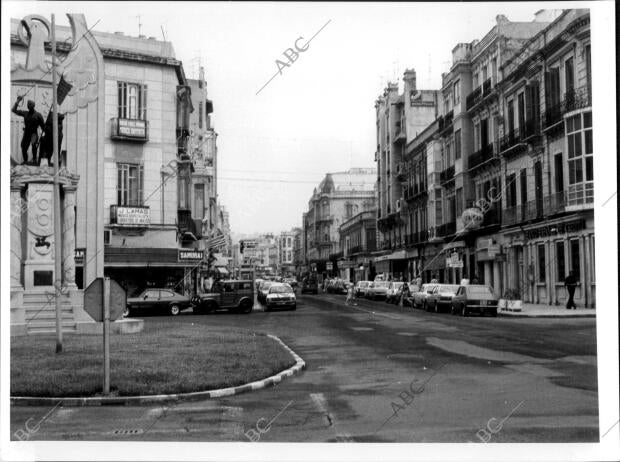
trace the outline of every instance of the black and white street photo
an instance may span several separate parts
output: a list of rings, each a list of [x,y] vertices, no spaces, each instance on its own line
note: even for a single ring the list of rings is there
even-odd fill
[[[620,459],[619,391],[615,3],[611,2],[452,2],[430,3],[2,1],[2,235],[0,460],[182,460],[349,461],[472,460],[611,461]]]

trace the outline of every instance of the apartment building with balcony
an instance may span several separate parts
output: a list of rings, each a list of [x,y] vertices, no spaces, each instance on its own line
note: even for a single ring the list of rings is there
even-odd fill
[[[340,245],[339,227],[346,220],[363,211],[370,210],[375,207],[376,170],[372,168],[352,168],[342,172],[327,173],[324,178],[314,190],[308,204],[308,209],[303,218],[304,242],[306,263],[310,271],[318,273],[322,277],[338,274],[338,261],[342,256]]]
[[[372,257],[376,249],[376,210],[367,210],[359,213],[345,221],[341,224],[339,229],[340,241],[340,246],[343,252],[343,258],[338,262],[338,266],[340,273],[340,277],[348,281],[355,282],[363,280],[370,280],[374,279],[375,273]]]
[[[529,40],[520,51],[502,66],[503,81],[501,90],[504,107],[503,122],[505,127],[500,149],[503,164],[502,185],[505,191],[502,198],[502,228],[500,236],[505,257],[504,280],[505,287],[519,291],[524,299],[533,303],[564,304],[567,298],[563,279],[573,270],[579,281],[575,296],[578,306],[595,306],[594,222],[593,137],[591,96],[590,19],[588,10],[574,9],[564,11],[550,24]]]
[[[398,84],[389,82],[383,93],[375,102],[377,150],[375,154],[375,160],[377,164],[377,245],[378,249],[377,262],[377,272],[382,273],[388,272],[402,274],[406,272],[407,259],[402,247],[405,241],[405,236],[410,233],[410,224],[407,217],[403,185],[406,176],[404,159],[407,144],[427,128],[430,123],[437,118],[437,91],[417,90],[416,73],[412,68],[403,73],[403,94],[398,94]]]
[[[278,242],[279,246],[279,256],[278,267],[281,274],[292,275],[295,273],[295,239],[299,236],[300,228],[293,228],[290,230],[281,232]]]

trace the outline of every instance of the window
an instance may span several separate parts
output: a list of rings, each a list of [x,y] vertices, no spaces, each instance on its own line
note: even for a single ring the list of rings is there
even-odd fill
[[[456,190],[456,216],[459,217],[462,215],[463,211],[463,188],[459,188],[457,189]]]
[[[516,207],[516,178],[515,174],[511,174],[506,176],[506,180],[507,202],[507,207]]]
[[[512,133],[515,127],[514,112],[514,101],[509,99],[508,104],[508,131]]]
[[[591,112],[585,112],[566,119],[566,134],[568,158],[569,185],[568,194],[568,205],[573,205],[589,203],[593,203],[593,191],[594,187],[593,176],[593,147],[592,116]]]
[[[122,206],[143,206],[143,166],[135,164],[119,164],[117,166],[118,175],[117,190],[117,205]]]
[[[566,276],[565,267],[565,254],[564,241],[557,241],[555,245],[556,245],[556,261],[557,267],[556,276],[557,282],[563,282]]]
[[[480,122],[480,148],[482,149],[486,148],[489,143],[489,136],[488,138],[489,130],[489,120],[487,119],[482,119]]]
[[[588,95],[588,101],[591,101],[591,48],[588,44],[585,48],[586,71],[586,75]]]
[[[519,128],[522,134],[524,132],[525,124],[525,108],[524,93],[519,93],[517,98],[518,102],[517,101],[518,113],[518,120]]]
[[[496,85],[499,79],[498,72],[498,58],[496,57],[491,61],[492,67],[492,72],[493,84]]]
[[[574,87],[574,67],[573,63],[574,61],[572,56],[565,61],[564,71],[565,69],[565,91],[568,95],[573,91]]]
[[[205,193],[204,184],[194,184],[194,207],[193,216],[200,219],[204,218],[205,198]]]
[[[545,93],[547,100],[546,104],[547,106],[547,110],[551,109],[559,105],[560,101],[560,72],[559,67],[555,67],[550,69],[546,74],[545,79]]]
[[[124,82],[118,82],[118,117],[125,119],[135,119],[146,120],[147,96],[147,86],[140,84]]]
[[[538,259],[538,282],[542,283],[546,282],[546,268],[545,249],[545,245],[540,243],[537,247]]]
[[[520,200],[522,205],[527,203],[527,174],[526,169],[521,169],[520,174]]]
[[[455,105],[460,103],[460,82],[458,79],[454,84],[453,86],[454,102]]]
[[[578,279],[580,278],[580,250],[579,239],[571,239],[569,248],[570,250],[570,270],[574,272],[575,277]]]
[[[472,88],[476,89],[479,85],[479,75],[476,71],[476,73],[474,73],[473,78]]]
[[[203,103],[201,100],[199,103],[199,109],[198,111],[199,115],[199,119],[198,124],[199,128],[202,128],[203,126]]]
[[[455,159],[459,159],[461,156],[461,131],[460,129],[455,131],[454,138],[454,143]]]
[[[353,204],[347,203],[345,207],[346,208],[345,215],[346,213],[346,218],[351,218],[353,214]]]
[[[557,153],[554,157],[555,182],[555,193],[559,193],[563,192],[564,188],[563,169],[563,153]]]

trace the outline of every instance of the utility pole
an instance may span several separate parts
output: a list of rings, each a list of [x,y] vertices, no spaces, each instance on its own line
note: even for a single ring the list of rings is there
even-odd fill
[[[52,136],[53,148],[54,180],[54,248],[55,254],[54,258],[55,290],[56,331],[57,335],[56,344],[56,353],[61,353],[63,340],[62,331],[62,302],[61,298],[62,292],[62,243],[61,218],[59,172],[58,131],[57,77],[55,26],[55,15],[51,14],[51,21],[52,77],[52,110],[53,132]]]

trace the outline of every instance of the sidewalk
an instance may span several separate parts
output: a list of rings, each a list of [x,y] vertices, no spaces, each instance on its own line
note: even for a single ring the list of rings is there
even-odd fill
[[[596,317],[596,310],[593,308],[587,308],[579,307],[576,309],[566,309],[564,305],[554,306],[556,305],[548,305],[523,303],[520,311],[511,311],[504,309],[498,311],[498,316],[515,317],[550,317],[573,318],[577,317],[581,318],[586,317]]]

